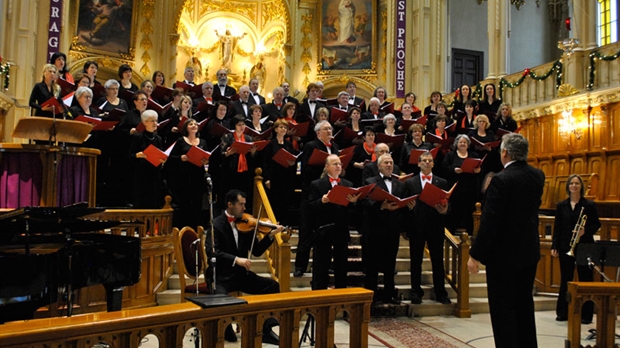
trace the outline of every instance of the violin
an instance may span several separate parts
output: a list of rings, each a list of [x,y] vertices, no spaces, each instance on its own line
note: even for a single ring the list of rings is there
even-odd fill
[[[257,231],[264,234],[267,234],[278,227],[278,225],[274,224],[267,217],[258,219],[252,216],[252,214],[244,213],[241,218],[236,220],[236,227],[239,232],[243,233],[247,233],[252,232],[258,227]],[[296,230],[291,229],[285,225],[283,232],[296,233]]]

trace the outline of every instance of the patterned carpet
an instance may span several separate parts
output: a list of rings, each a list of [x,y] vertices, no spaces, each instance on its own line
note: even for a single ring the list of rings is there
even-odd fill
[[[387,346],[397,348],[403,347],[422,348],[452,348],[473,347],[427,325],[413,319],[405,319],[401,317],[397,320],[390,318],[372,318],[369,327],[370,335]]]

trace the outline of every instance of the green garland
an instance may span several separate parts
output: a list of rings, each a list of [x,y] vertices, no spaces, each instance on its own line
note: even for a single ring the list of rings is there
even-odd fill
[[[589,79],[588,83],[586,87],[587,90],[592,90],[594,86],[595,74],[595,62],[597,59],[607,61],[612,61],[616,59],[620,56],[620,50],[613,55],[603,55],[598,51],[594,51],[589,54],[590,62],[589,71],[590,71],[589,75]]]
[[[505,87],[514,88],[520,86],[523,82],[527,76],[528,76],[535,80],[539,81],[547,79],[553,72],[556,72],[556,90],[561,84],[562,80],[562,76],[563,64],[561,60],[557,60],[549,70],[543,75],[539,75],[529,69],[525,69],[521,77],[516,81],[512,83],[508,82],[505,78],[501,78],[499,82],[499,98],[503,100],[503,91]]]

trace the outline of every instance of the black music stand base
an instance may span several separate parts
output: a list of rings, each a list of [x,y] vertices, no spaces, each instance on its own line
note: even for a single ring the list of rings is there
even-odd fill
[[[305,324],[299,343],[299,347],[301,347],[303,341],[305,343],[307,338],[309,341],[310,346],[315,346],[315,319],[313,315],[309,313],[307,314],[308,318]]]

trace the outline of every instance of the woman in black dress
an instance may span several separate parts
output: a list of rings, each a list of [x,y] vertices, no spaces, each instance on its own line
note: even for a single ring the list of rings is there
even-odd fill
[[[484,86],[484,96],[482,100],[479,105],[479,114],[484,113],[488,116],[494,120],[499,108],[502,103],[501,99],[498,99],[496,92],[496,88],[494,84],[489,83]]]
[[[55,65],[58,71],[58,77],[63,79],[68,82],[74,83],[74,79],[70,72],[68,71],[66,61],[67,63],[67,59],[65,54],[61,52],[54,52],[51,57],[49,63]]]
[[[292,143],[285,138],[288,130],[288,122],[278,118],[274,124],[274,131],[275,136],[267,146],[264,151],[264,169],[263,173],[265,186],[267,187],[270,200],[274,213],[280,224],[289,225],[293,222],[290,215],[291,201],[292,194],[294,191],[294,183],[297,165],[295,161],[289,161],[286,167],[272,159],[281,148],[294,155],[298,153],[293,147]]]
[[[496,135],[499,128],[506,131],[513,132],[518,128],[516,121],[512,117],[512,109],[509,103],[502,103],[499,109],[498,116],[492,124],[491,128]]]
[[[132,76],[132,69],[128,64],[123,64],[118,68],[119,84],[119,92],[122,97],[124,91],[129,91],[134,93],[139,89],[135,84],[131,82]]]
[[[476,118],[475,110],[476,104],[475,100],[470,100],[465,102],[464,107],[464,114],[457,120],[456,129],[458,133],[463,134],[467,134],[477,126],[475,122]]]
[[[362,174],[365,164],[370,161],[376,161],[375,150],[376,145],[375,142],[375,131],[370,127],[365,127],[363,131],[363,143],[358,145],[354,149],[353,156],[345,173],[346,173],[345,177],[352,182],[354,187],[358,187],[362,186]]]
[[[571,242],[574,232],[580,237],[576,247],[589,243],[594,243],[594,235],[601,226],[594,202],[584,198],[585,190],[583,180],[579,175],[573,174],[568,177],[566,184],[566,191],[569,197],[557,204],[551,250],[552,256],[559,257],[561,280],[556,309],[556,321],[566,321],[568,317],[568,303],[566,299],[567,283],[573,280],[575,268],[577,268],[578,276],[580,282],[594,281],[592,271],[587,265],[575,265],[575,257],[566,254],[571,248]],[[582,324],[588,324],[592,322],[593,312],[593,303],[589,301],[582,306],[581,319]],[[586,218],[585,226],[577,231],[573,231],[578,224],[578,220],[581,210]]]
[[[466,158],[480,158],[475,152],[468,150],[470,146],[471,142],[467,135],[461,134],[454,139],[454,150],[449,152],[443,160],[443,164],[445,176],[451,187],[454,183],[458,183],[450,198],[450,208],[449,217],[447,220],[447,228],[454,234],[460,229],[465,229],[470,236],[473,231],[473,219],[472,214],[474,210],[476,201],[479,201],[479,184],[478,175],[482,169],[478,168],[474,169],[474,173],[466,173],[460,168]]]
[[[195,228],[199,225],[205,226],[206,215],[201,213],[203,205],[203,196],[206,191],[205,166],[206,162],[199,166],[188,161],[187,153],[194,145],[207,151],[207,145],[205,140],[199,138],[197,121],[193,119],[189,119],[181,127],[181,136],[172,150],[165,166],[165,171],[168,187],[172,195],[173,202],[176,208],[174,217],[173,226],[181,228],[187,225]]]
[[[408,174],[413,173],[417,175],[420,170],[419,166],[416,164],[409,164],[409,159],[411,155],[412,150],[430,150],[434,147],[429,143],[422,140],[422,136],[424,131],[424,127],[420,124],[415,123],[410,126],[409,131],[409,135],[410,141],[405,142],[405,144],[401,152],[399,166],[402,171]]]
[[[431,94],[430,99],[431,104],[427,106],[424,110],[423,115],[427,115],[428,119],[427,123],[433,119],[437,114],[437,106],[442,100],[442,96],[441,92],[437,91],[433,91]]]
[[[60,92],[60,87],[54,82],[58,71],[55,65],[51,64],[45,64],[42,73],[42,81],[38,83],[34,86],[29,99],[29,105],[32,109],[33,116],[49,117],[53,117],[53,106],[42,106],[46,101],[53,97],[58,97]],[[56,117],[62,118],[62,115],[56,115]]]
[[[162,138],[156,134],[158,114],[153,110],[147,110],[141,114],[141,120],[145,127],[144,131],[132,135],[132,142],[130,147],[129,154],[133,177],[132,184],[132,197],[131,202],[134,208],[143,209],[159,209],[164,205],[161,170],[163,161],[156,166],[151,163],[147,160],[147,156],[143,151],[151,145],[163,151],[163,145]]]
[[[459,92],[459,96],[454,101],[452,112],[452,117],[457,121],[457,114],[461,114],[465,112],[465,104],[469,101],[473,101],[475,108],[476,103],[472,98],[470,86],[465,84],[460,87]]]

